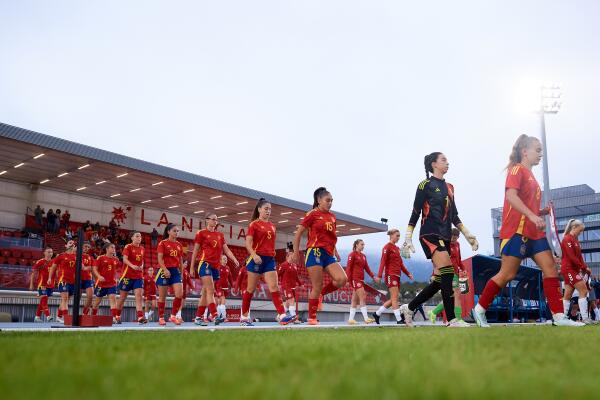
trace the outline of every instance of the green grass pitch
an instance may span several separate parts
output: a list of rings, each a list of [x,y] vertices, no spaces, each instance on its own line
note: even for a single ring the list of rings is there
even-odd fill
[[[568,399],[593,398],[600,392],[596,363],[600,354],[600,329],[593,327],[575,329],[545,326],[452,329],[440,328],[397,329],[391,328],[258,331],[200,331],[61,333],[0,333],[0,397],[4,399],[164,399],[337,399],[358,398],[368,400],[414,398],[432,399],[501,398],[510,400],[520,398]]]

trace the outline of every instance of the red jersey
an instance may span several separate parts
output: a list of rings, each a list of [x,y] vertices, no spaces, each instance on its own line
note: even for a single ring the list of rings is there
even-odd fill
[[[465,270],[465,268],[462,262],[462,259],[460,249],[460,244],[457,240],[457,242],[451,242],[450,245],[450,255],[455,274],[459,274],[460,272]]]
[[[517,189],[519,198],[534,214],[539,215],[541,200],[541,189],[532,172],[521,164],[517,164],[509,169],[504,190],[513,189]],[[516,234],[522,235],[523,237],[534,240],[545,238],[545,232],[537,229],[535,225],[523,214],[514,209],[505,197],[500,235],[500,239],[509,239]]]
[[[144,278],[144,296],[156,296],[157,289],[156,287],[156,283],[153,276],[145,275]]]
[[[323,212],[315,208],[307,213],[302,221],[301,225],[308,229],[308,234],[307,249],[312,248],[324,248],[331,256],[335,255],[335,247],[337,242],[336,229],[336,218],[334,214],[330,212]]]
[[[253,240],[252,249],[260,256],[275,257],[275,246],[276,228],[272,223],[267,221],[255,220],[250,223],[246,236],[252,236]]]
[[[82,254],[82,262],[81,279],[82,281],[87,280],[92,280],[92,268],[94,264],[95,261],[91,255],[87,254]],[[89,266],[89,270],[83,269]]]
[[[349,254],[346,269],[346,273],[350,281],[363,281],[365,272],[372,278],[374,278],[374,275],[369,266],[365,255],[362,252],[354,251]]]
[[[561,268],[562,271],[569,271],[578,272],[581,270],[587,270],[588,268],[583,258],[579,241],[577,238],[570,234],[565,234],[561,244],[562,253]]]
[[[236,285],[237,287],[240,292],[245,291],[247,288],[247,277],[248,279],[247,271],[245,267],[241,267],[239,271],[238,274],[236,281]]]
[[[291,290],[297,287],[302,285],[298,275],[298,265],[293,263],[289,263],[286,261],[279,265],[278,270],[279,279],[281,283],[282,288],[287,290]]]
[[[54,259],[54,264],[58,265],[58,282],[63,283],[74,284],[75,282],[76,253],[62,253]]]
[[[212,266],[217,267],[220,263],[220,259],[223,252],[223,247],[225,244],[225,239],[223,233],[216,231],[209,231],[208,229],[204,229],[197,232],[193,243],[199,245],[200,254],[199,257],[200,263],[206,262]]]
[[[220,265],[219,270],[219,272],[220,276],[218,281],[217,282],[218,286],[223,290],[228,290],[232,285],[233,284],[229,267],[226,265]]]
[[[191,277],[187,268],[184,268],[183,271],[182,282],[184,295],[188,293],[188,291],[192,289],[193,287],[193,283]]]
[[[157,247],[157,253],[163,255],[163,260],[165,267],[169,268],[180,267],[181,261],[183,254],[183,248],[181,244],[177,241],[172,241],[165,239],[160,242]]]
[[[37,284],[37,288],[46,287],[48,279],[49,273],[49,269],[52,264],[53,260],[40,259],[32,266],[32,270],[38,272]]]
[[[102,255],[96,260],[96,264],[98,272],[103,278],[104,276],[104,281],[97,280],[95,284],[101,288],[108,288],[116,286],[117,283],[115,277],[117,267],[119,263],[118,258],[114,257],[110,257],[106,255]]]
[[[127,256],[126,257],[129,262],[137,267],[143,267],[144,263],[144,248],[140,245],[141,246],[136,246],[130,243],[126,245],[122,253],[123,257]],[[124,270],[122,276],[123,277],[131,279],[143,279],[143,269],[135,270],[128,265],[123,262],[124,266]]]
[[[400,276],[403,271],[407,277],[409,273],[404,265],[402,260],[400,256],[400,250],[398,246],[389,242],[382,248],[382,255],[381,259],[378,273],[377,277],[381,278],[384,272],[388,276]]]

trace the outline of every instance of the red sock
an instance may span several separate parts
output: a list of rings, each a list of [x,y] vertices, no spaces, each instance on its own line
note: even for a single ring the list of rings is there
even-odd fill
[[[309,299],[309,307],[308,305],[309,311],[309,319],[316,319],[317,315],[317,311],[319,300],[317,299]]]
[[[43,300],[42,299],[44,298],[41,298],[36,310],[36,317],[40,317],[42,312],[42,304]]]
[[[176,297],[173,301],[171,315],[174,316],[177,314],[181,306],[182,302],[182,298],[180,298]]]
[[[93,308],[92,310],[92,314],[93,316],[97,315],[98,311],[98,310],[97,308]]]
[[[83,310],[83,315],[88,315],[89,311],[89,307],[84,307]]]
[[[273,303],[279,315],[284,314],[285,314],[285,309],[282,302],[281,296],[279,291],[277,291],[271,293]]]
[[[494,280],[490,279],[487,283],[479,299],[478,304],[486,310],[487,310],[492,303],[494,299],[501,290],[501,287],[498,286]]]
[[[543,288],[544,292],[547,302],[552,314],[564,313],[564,311],[561,296],[560,283],[558,277],[552,278],[543,278]]]
[[[46,296],[42,296],[40,303],[41,304],[41,308],[43,312],[47,317],[50,315],[48,305],[48,297]]]
[[[63,314],[63,310],[62,309],[58,309],[57,313],[57,317],[60,318],[62,318]]]
[[[122,310],[121,309],[117,309],[117,317],[121,317],[121,314]]]
[[[324,296],[337,290],[338,290],[338,287],[333,284],[335,283],[331,282],[328,285],[323,288],[321,292],[321,296]]]
[[[115,308],[111,308],[111,314],[113,317],[117,317],[118,315],[118,310]]]
[[[138,321],[139,319],[144,317],[144,315],[143,311],[137,311],[137,317]]]
[[[209,312],[210,314],[213,318],[217,316],[217,311],[216,304],[213,302],[208,305]]]
[[[203,318],[205,310],[206,310],[206,306],[203,306],[199,305],[197,309],[196,316],[196,317],[201,318]]]
[[[241,314],[245,315],[249,314],[251,301],[253,297],[253,293],[250,293],[246,291],[242,294],[242,299]]]
[[[158,308],[159,318],[164,318],[165,310],[165,302],[158,302]]]

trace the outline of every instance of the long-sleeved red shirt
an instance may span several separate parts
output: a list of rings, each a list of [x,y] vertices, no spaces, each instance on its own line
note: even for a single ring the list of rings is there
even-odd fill
[[[465,270],[464,264],[463,266],[461,255],[459,242],[455,242],[451,242],[450,247],[450,253],[451,259],[455,274],[460,274],[458,273]]]
[[[378,278],[382,278],[384,271],[386,275],[395,276],[400,276],[402,271],[403,273],[408,276],[409,272],[404,265],[402,260],[400,256],[400,251],[399,247],[389,242],[382,248],[382,255],[378,273]]]
[[[293,263],[289,263],[286,261],[279,265],[278,270],[279,279],[281,284],[282,288],[290,290],[302,285],[298,275],[298,265]]]
[[[371,278],[374,278],[374,274],[371,270],[369,266],[365,255],[358,251],[354,251],[349,254],[346,269],[346,273],[350,281],[360,281],[364,280],[364,275],[365,271]]]
[[[589,270],[583,258],[579,241],[578,239],[570,234],[566,234],[563,239],[561,243],[562,255],[561,265],[561,269],[573,271],[578,272],[581,270]]]
[[[233,284],[229,267],[226,265],[220,265],[219,268],[219,272],[220,276],[218,281],[215,283],[219,288],[227,290],[227,289],[231,288]]]

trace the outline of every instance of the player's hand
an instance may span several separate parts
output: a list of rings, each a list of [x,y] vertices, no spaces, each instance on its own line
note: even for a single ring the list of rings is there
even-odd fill
[[[406,239],[403,244],[401,251],[401,253],[402,257],[408,259],[411,257],[411,253],[415,253],[416,251],[413,244],[411,239]]]
[[[259,265],[262,264],[262,260],[260,256],[256,254],[255,253],[252,257],[253,260],[255,264]]]
[[[414,278],[412,274],[410,273],[409,272],[408,277],[411,279],[409,280],[414,280]]]
[[[542,218],[539,216],[533,215],[529,217],[530,221],[535,225],[538,230],[543,231],[545,230],[546,224],[544,218]]]
[[[103,276],[99,276],[98,279],[99,282],[104,282],[106,280]]]
[[[239,267],[240,265],[239,261],[235,258],[234,258],[233,262],[237,269]]]
[[[299,257],[299,251],[294,251],[293,254],[292,259],[293,263],[298,263]]]
[[[550,211],[553,206],[553,201],[549,201],[547,206],[544,209],[540,210],[539,214],[540,216],[544,216],[550,214]]]
[[[195,278],[196,277],[195,275],[195,271],[193,267],[190,267],[189,271],[190,275],[191,278]]]
[[[380,277],[376,277],[375,276],[374,281],[379,284],[381,282],[381,278]]]
[[[479,246],[479,244],[475,235],[470,234],[469,236],[465,236],[465,238],[471,246],[472,250],[473,251],[477,251]]]
[[[169,277],[170,279],[171,275],[170,271],[166,268],[162,270],[163,276],[168,279]]]
[[[49,278],[47,281],[48,288],[49,287],[53,286],[52,285],[52,280]]]

